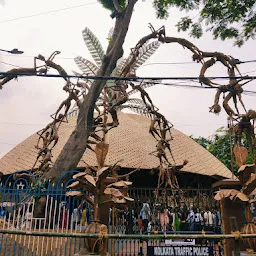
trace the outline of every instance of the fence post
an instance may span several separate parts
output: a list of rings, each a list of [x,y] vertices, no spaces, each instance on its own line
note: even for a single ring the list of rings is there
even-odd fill
[[[139,255],[142,256],[143,256],[143,240],[140,239],[139,245],[140,249]]]
[[[240,243],[239,239],[235,239],[234,254],[234,256],[240,256]]]
[[[234,233],[239,232],[237,222],[236,217],[230,217],[229,220],[230,221],[231,233]],[[240,242],[239,238],[235,238],[234,241],[234,256],[240,256]]]

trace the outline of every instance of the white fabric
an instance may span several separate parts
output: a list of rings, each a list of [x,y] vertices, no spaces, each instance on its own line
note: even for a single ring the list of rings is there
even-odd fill
[[[195,222],[198,223],[202,222],[203,221],[203,217],[202,217],[201,213],[196,213],[195,216]]]
[[[209,210],[208,212],[205,212],[204,215],[205,225],[213,225],[213,221],[212,214]]]

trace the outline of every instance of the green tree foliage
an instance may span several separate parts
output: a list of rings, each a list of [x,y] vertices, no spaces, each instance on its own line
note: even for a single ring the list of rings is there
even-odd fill
[[[101,4],[102,2],[103,7],[112,11],[115,11],[115,6],[114,8],[113,0],[100,0]],[[124,0],[118,0],[118,3],[121,9],[124,9],[126,6],[126,2],[128,1]]]
[[[254,39],[256,31],[256,0],[180,0],[154,0],[154,8],[155,6],[158,18],[167,18],[169,13],[168,11],[169,7],[177,7],[181,10],[198,10],[199,12],[198,18],[196,21],[188,16],[182,18],[177,25],[178,31],[183,31],[190,30],[190,35],[194,37],[199,38],[202,34],[202,22],[205,22],[206,29],[212,32],[215,39],[219,38],[223,40],[234,38],[235,40],[235,45],[240,46],[247,40],[250,38]]]
[[[192,136],[190,136],[192,139],[205,148],[218,159],[229,169],[232,170],[232,165],[233,167],[235,175],[239,167],[236,164],[235,158],[233,154],[232,160],[231,161],[231,156],[230,141],[233,148],[234,142],[234,136],[230,133],[229,129],[223,128],[225,127],[220,127],[213,135],[207,138],[201,137],[195,138]],[[252,163],[252,153],[250,152],[248,156],[248,163]],[[247,148],[247,143],[245,139],[242,140],[242,145]]]

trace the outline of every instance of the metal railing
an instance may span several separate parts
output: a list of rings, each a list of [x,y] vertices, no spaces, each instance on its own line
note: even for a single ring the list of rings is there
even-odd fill
[[[214,247],[212,254],[206,254],[209,255],[222,255],[222,250],[219,248],[215,249],[217,245],[213,242],[217,240],[219,241],[227,239],[233,239],[235,244],[234,251],[234,255],[236,256],[240,255],[240,240],[246,238],[256,238],[256,234],[177,234],[129,234],[131,235],[123,234],[104,234],[69,233],[32,231],[12,230],[0,230],[0,255],[31,255],[35,256],[50,255],[80,255],[79,253],[84,247],[84,239],[89,238],[95,238],[109,240],[109,241],[114,240],[115,244],[114,243],[115,248],[111,252],[111,243],[109,243],[109,255],[148,255],[149,249],[151,247],[161,248],[163,240],[176,239],[196,239],[205,240],[204,245]],[[169,254],[161,254],[165,256]]]
[[[91,209],[79,199],[66,196],[66,187],[73,182],[72,176],[79,171],[74,170],[67,173],[61,177],[59,181],[54,184],[50,182],[40,183],[33,178],[35,185],[31,186],[30,181],[23,177],[13,174],[1,181],[0,186],[0,255],[8,256],[25,255],[75,255],[80,249],[84,247],[84,238],[89,236],[82,233],[91,221],[92,217]],[[128,192],[130,196],[135,199],[134,203],[125,211],[121,212],[114,211],[109,215],[111,223],[109,227],[109,246],[111,255],[147,255],[147,247],[155,245],[162,246],[164,242],[162,237],[153,240],[154,234],[144,237],[135,237],[142,232],[139,227],[139,213],[144,202],[148,202],[151,209],[151,216],[155,231],[161,229],[158,214],[161,207],[169,208],[178,206],[182,201],[188,206],[198,207],[203,210],[207,207],[213,207],[217,205],[213,198],[213,191],[210,189],[169,189],[131,188]],[[81,204],[83,205],[80,211],[77,211]],[[204,238],[203,242],[210,242]],[[84,220],[84,215],[85,211],[87,215]]]

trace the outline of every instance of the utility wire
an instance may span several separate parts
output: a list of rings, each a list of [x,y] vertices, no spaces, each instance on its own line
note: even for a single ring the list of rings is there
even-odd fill
[[[155,65],[173,65],[188,64],[198,64],[200,63],[192,62],[163,62],[159,63],[155,62],[156,63],[150,63],[141,65],[144,67],[144,66]]]
[[[17,144],[13,144],[4,142],[0,142],[0,144],[8,145],[12,146]]]
[[[152,81],[159,80],[197,80],[200,78],[198,77],[127,77],[107,76],[94,76],[74,75],[70,75],[50,74],[36,74],[28,73],[4,72],[0,72],[0,75],[2,75],[5,77],[11,76],[15,77],[20,76],[45,77],[64,78],[79,78],[89,80],[89,79],[94,80],[106,80],[133,81],[154,80]],[[212,77],[204,77],[207,79],[236,79],[251,80],[255,80],[256,76],[236,76],[232,77],[226,76],[214,76],[216,77],[210,76]]]
[[[25,126],[32,126],[45,125],[43,124],[29,123],[14,123],[4,122],[0,122],[0,125],[15,125],[20,126],[18,125]]]
[[[9,63],[1,61],[0,62],[0,63],[11,66],[19,68],[23,68],[20,66]]]
[[[169,83],[165,83],[161,82],[155,83],[153,81],[153,84],[158,85],[162,85],[174,87],[181,87],[189,89],[193,88],[196,89],[218,89],[218,86],[209,87],[196,85],[188,84],[183,84]],[[250,94],[256,94],[256,91],[244,90],[243,89],[243,93]],[[152,84],[152,82],[145,82],[145,84]]]
[[[36,14],[25,16],[14,18],[6,20],[4,20],[0,21],[0,23],[5,23],[14,21],[24,19],[40,16],[41,16],[54,13],[68,10],[78,8],[85,6],[92,5],[92,4],[96,4],[97,2],[94,2],[96,1],[90,3],[78,5],[64,8],[48,11]]]

